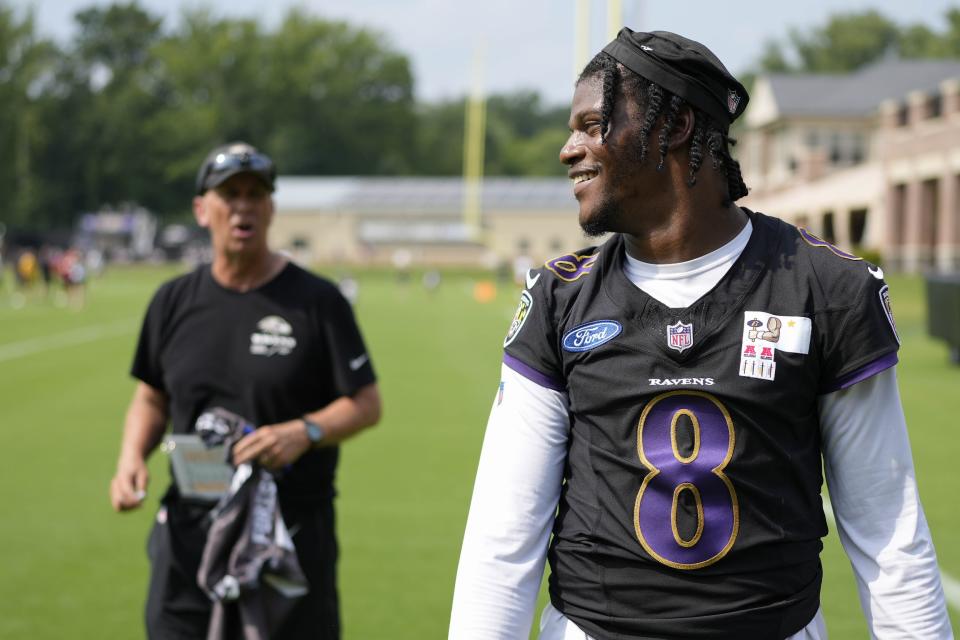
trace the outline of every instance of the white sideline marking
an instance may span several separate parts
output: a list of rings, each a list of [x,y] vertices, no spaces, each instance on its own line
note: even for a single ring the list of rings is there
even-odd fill
[[[46,351],[87,343],[132,332],[136,329],[136,322],[129,320],[119,322],[89,326],[56,334],[23,340],[16,342],[0,345],[0,363]]]
[[[949,606],[960,612],[960,581],[948,574],[941,567],[940,576],[945,598]],[[836,529],[836,521],[831,502],[827,496],[823,494],[824,513],[832,528]]]
[[[947,574],[941,570],[941,579],[945,597],[949,605],[956,610],[960,610],[960,581]]]

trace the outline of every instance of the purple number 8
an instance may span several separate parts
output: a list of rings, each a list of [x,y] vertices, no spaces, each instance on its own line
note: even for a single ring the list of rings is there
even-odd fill
[[[635,501],[634,524],[638,541],[652,557],[663,564],[678,569],[697,569],[713,564],[725,556],[735,542],[739,527],[739,513],[737,495],[731,482],[723,472],[733,453],[735,441],[734,427],[728,411],[715,397],[699,391],[673,391],[656,396],[646,406],[640,418],[637,445],[640,459],[651,471],[644,479]],[[680,495],[686,491],[691,493],[697,508],[697,529],[691,537],[683,540],[677,526],[677,506]],[[685,415],[693,425],[693,451],[687,456],[682,455],[677,446],[677,421]]]

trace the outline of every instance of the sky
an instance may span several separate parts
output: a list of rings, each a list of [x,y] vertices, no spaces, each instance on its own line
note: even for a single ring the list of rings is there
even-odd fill
[[[139,0],[139,4],[164,19],[164,27],[175,28],[183,8],[209,7],[218,17],[258,17],[268,29],[277,24],[290,9],[298,8],[318,17],[341,20],[380,32],[392,48],[406,54],[412,62],[417,99],[428,101],[460,97],[478,83],[490,94],[526,89],[537,90],[548,104],[567,104],[573,94],[576,0],[363,0],[272,0],[268,5],[262,0]],[[830,15],[874,9],[901,24],[923,23],[939,31],[944,27],[943,15],[948,8],[960,5],[960,0],[806,0],[787,2],[772,0],[621,0],[623,24],[637,30],[671,30],[708,45],[735,75],[753,68],[767,40],[784,40],[791,29],[807,30],[824,24]],[[110,4],[100,0],[5,0],[19,10],[32,9],[39,32],[64,42],[71,37],[74,12],[90,6]],[[591,39],[588,45],[591,56],[607,43],[607,0],[587,0]]]

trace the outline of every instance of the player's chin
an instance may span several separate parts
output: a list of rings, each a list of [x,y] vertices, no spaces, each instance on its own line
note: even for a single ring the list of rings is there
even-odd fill
[[[581,228],[585,230],[593,225],[593,221],[596,216],[595,214],[595,210],[589,203],[581,201],[579,205],[578,218],[578,223]]]
[[[588,208],[581,204],[580,212],[578,220],[580,226],[585,235],[589,237],[598,237],[614,230],[610,213],[602,208]]]

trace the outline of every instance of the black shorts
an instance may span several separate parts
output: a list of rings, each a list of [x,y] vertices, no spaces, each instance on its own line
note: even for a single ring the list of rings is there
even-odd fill
[[[165,497],[149,537],[147,550],[151,566],[151,572],[145,614],[147,636],[151,640],[205,640],[212,609],[211,601],[198,585],[196,578],[206,537],[208,506],[181,501],[173,490]],[[281,507],[285,523],[290,531],[301,567],[309,583],[309,593],[300,600],[276,637],[282,639],[337,640],[341,637],[336,579],[337,546],[334,535],[334,516],[332,502],[299,501],[285,500],[281,497]],[[227,618],[231,624],[239,624],[237,612],[228,607]],[[238,631],[229,637],[242,637]]]

